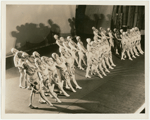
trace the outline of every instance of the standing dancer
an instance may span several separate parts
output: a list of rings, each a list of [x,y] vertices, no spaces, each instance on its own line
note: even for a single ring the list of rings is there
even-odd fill
[[[32,102],[33,98],[32,100],[33,94],[39,94],[41,98],[43,98],[45,102],[51,106],[53,106],[52,104],[47,98],[44,94],[45,91],[43,90],[44,86],[43,87],[41,82],[42,80],[43,82],[42,77],[40,81],[40,79],[37,72],[37,68],[32,68],[34,67],[30,66],[25,62],[22,63],[22,68],[23,66],[25,76],[27,76],[28,82],[31,84],[32,88],[30,96],[30,102],[29,107],[32,109],[38,108],[32,105]]]
[[[91,43],[91,39],[89,38],[86,39],[87,43],[87,50],[86,54],[87,58],[87,64],[86,73],[85,77],[87,78],[91,78],[91,76],[89,76],[89,74],[92,64],[92,59],[91,61],[92,55],[91,49],[92,50],[91,46],[92,48]]]
[[[51,95],[55,98],[57,102],[61,103],[61,102],[54,91],[54,85],[56,85],[52,82],[51,78],[50,74],[51,76],[51,74],[48,69],[48,66],[38,58],[35,59],[35,64],[38,69],[39,69],[41,76],[40,76],[42,80],[41,82],[43,86],[44,86],[49,90]]]
[[[60,50],[59,50],[61,54],[61,58],[63,58],[63,59],[66,63],[67,68],[70,75],[70,79],[71,78],[73,82],[76,87],[76,89],[81,89],[83,88],[79,86],[75,78],[75,72],[74,65],[74,61],[73,57],[69,54],[68,53],[64,48],[60,48]]]
[[[27,88],[25,87],[27,86],[23,87],[22,83],[23,85],[24,75],[24,70],[21,66],[21,62],[25,61],[24,60],[23,58],[22,60],[22,53],[24,52],[20,51],[16,50],[18,49],[12,48],[11,51],[13,53],[14,57],[13,61],[14,59],[14,63],[15,67],[18,67],[20,75],[20,79],[19,82],[20,80],[19,85],[20,88]],[[19,59],[20,59],[20,60],[19,61]]]
[[[84,70],[84,69],[81,64],[82,60],[84,64],[85,65],[87,66],[85,59],[85,55],[87,51],[84,47],[83,43],[81,41],[80,37],[78,35],[76,38],[77,42],[78,41],[77,45],[79,49],[78,53],[79,57],[79,62],[78,67],[83,70]]]
[[[98,39],[101,39],[101,36],[99,36],[99,31],[94,27],[92,27],[93,32],[94,36]]]
[[[48,67],[49,69],[52,73],[51,78],[58,87],[60,89],[60,93],[62,93],[67,97],[71,96],[70,95],[69,96],[63,88],[63,83],[65,82],[61,80],[60,72],[56,66],[56,64],[51,57],[49,58],[45,56],[44,55],[41,59],[42,61],[46,63],[46,65],[50,66]]]
[[[118,50],[119,49],[120,49],[121,42],[121,38],[118,30],[115,28],[114,31],[114,37],[115,35],[114,43],[114,47],[115,53],[119,55]]]
[[[137,42],[136,47],[140,53],[141,54],[143,55],[144,53],[142,49],[141,48],[141,34],[139,30],[139,28],[135,27],[135,29],[137,37]]]
[[[131,41],[131,45],[132,49],[136,56],[140,56],[139,55],[135,47],[135,42],[133,30],[132,28],[130,31],[129,37],[130,36]]]
[[[53,53],[52,56],[54,59],[56,63],[56,65],[59,69],[62,76],[61,79],[65,79],[67,83],[68,86],[69,84],[70,89],[74,92],[76,92],[72,86],[70,80],[71,80],[70,75],[67,68],[66,63],[62,58],[57,55],[59,54]],[[66,87],[67,87],[67,86],[66,85]]]
[[[56,39],[56,44],[60,47],[65,47],[63,45],[63,41],[59,39],[58,35],[54,35],[55,41]]]
[[[78,66],[79,66],[79,63],[77,53],[79,50],[79,49],[77,45],[72,39],[69,35],[67,38],[67,40],[70,42],[68,44],[71,49],[71,53]]]
[[[109,42],[110,46],[114,48],[114,44],[113,39],[114,38],[112,34],[112,30],[111,32],[110,28],[107,29],[109,37]]]

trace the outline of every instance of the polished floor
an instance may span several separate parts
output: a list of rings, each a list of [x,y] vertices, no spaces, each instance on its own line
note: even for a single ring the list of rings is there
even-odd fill
[[[64,96],[59,96],[62,102],[62,104],[56,103],[54,99],[49,97],[49,99],[54,105],[54,107],[50,107],[47,105],[38,103],[38,95],[35,95],[33,104],[39,107],[38,109],[32,109],[28,108],[30,91],[25,89],[19,89],[19,73],[17,68],[13,67],[6,70],[6,83],[5,81],[6,86],[5,95],[6,93],[5,100],[5,112],[8,113],[49,113],[56,114],[61,113],[59,114],[70,113],[135,113],[145,102],[145,80],[144,55],[141,55],[132,61],[126,60],[122,62],[118,56],[113,55],[113,60],[116,66],[110,73],[107,73],[107,76],[102,79],[98,78],[99,77],[94,76],[90,79],[85,78],[85,70],[76,69],[76,77],[78,84],[84,88],[82,90],[78,90],[74,93],[68,90],[65,91],[71,95],[68,99]]]

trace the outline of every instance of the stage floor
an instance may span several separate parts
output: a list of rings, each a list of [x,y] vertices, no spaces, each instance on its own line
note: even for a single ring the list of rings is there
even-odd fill
[[[63,113],[63,114],[68,113],[135,113],[145,102],[145,80],[144,55],[141,55],[132,61],[127,60],[121,61],[118,57],[113,55],[113,60],[116,66],[110,73],[107,73],[107,76],[102,79],[98,78],[99,77],[94,76],[90,79],[85,78],[85,70],[83,71],[76,68],[76,79],[79,84],[84,89],[79,90],[75,93],[68,90],[65,91],[71,95],[68,99],[64,96],[59,96],[62,102],[61,104],[55,102],[55,100],[49,97],[50,101],[54,104],[54,107],[50,107],[47,105],[38,103],[38,95],[35,95],[33,104],[39,107],[38,109],[32,109],[28,108],[30,91],[25,89],[19,89],[19,74],[18,69],[14,67],[6,70],[6,75],[5,110],[6,113],[50,113],[54,114]]]

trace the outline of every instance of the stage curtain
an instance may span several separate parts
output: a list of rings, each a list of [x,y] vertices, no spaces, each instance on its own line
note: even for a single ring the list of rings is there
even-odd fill
[[[112,30],[114,28],[122,29],[120,28],[131,29],[133,27],[139,27],[140,31],[141,29],[144,30],[145,20],[144,22],[145,17],[144,8],[145,10],[144,6],[113,6],[111,25],[112,27],[111,26]]]

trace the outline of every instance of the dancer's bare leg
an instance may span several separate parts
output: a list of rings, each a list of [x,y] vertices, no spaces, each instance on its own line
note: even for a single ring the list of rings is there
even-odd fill
[[[86,69],[86,73],[85,77],[87,78],[91,78],[91,76],[89,76],[90,66],[89,64]]]
[[[40,90],[40,96],[43,97],[41,98],[45,100],[48,105],[50,105],[51,108],[53,105],[47,98],[44,93],[44,90]]]
[[[95,70],[100,78],[103,78],[98,69],[98,65],[97,65]]]
[[[51,94],[56,100],[58,103],[61,103],[60,99],[58,98],[56,93],[54,91],[54,83],[53,85],[49,85],[51,84],[49,83],[48,87]]]
[[[19,87],[22,88],[27,88],[22,86],[24,79],[24,71],[22,70],[23,71],[19,70],[20,72],[20,77],[19,81],[20,79]],[[20,68],[19,67],[19,69],[20,69]]]
[[[75,75],[72,75],[72,80],[76,87],[76,89],[81,89],[83,88],[79,86],[75,78]]]
[[[30,99],[29,107],[32,109],[34,109],[39,108],[37,106],[33,106],[32,103],[33,98],[32,100],[33,96],[33,90],[31,90]]]
[[[68,94],[67,93],[63,88],[64,81],[60,82],[58,82],[58,87],[61,91],[61,92],[67,97],[71,96]]]
[[[107,76],[103,70],[101,63],[100,63],[98,67],[99,67],[100,71],[102,72],[104,76]]]
[[[109,60],[111,64],[111,65],[115,67],[116,66],[113,61],[112,58],[112,54],[109,55]]]
[[[141,44],[139,40],[139,45],[137,45],[137,49],[139,50],[140,54],[142,54],[143,56],[144,53],[142,49],[141,48]]]
[[[132,48],[129,49],[129,50],[133,58],[136,58],[133,52]]]
[[[131,60],[133,60],[130,55],[129,50],[126,51],[129,58],[129,60],[133,61]]]
[[[72,87],[71,83],[70,78],[67,77],[66,80],[67,83],[72,91],[72,92],[76,92],[74,88]]]
[[[139,56],[139,55],[135,47],[134,45],[133,50],[135,54],[135,55]]]
[[[115,69],[113,68],[112,67],[109,62],[108,57],[105,57],[106,64],[107,64],[110,69]]]
[[[111,72],[107,69],[104,59],[102,61],[103,68],[104,67],[106,72],[110,73]]]
[[[121,60],[125,60],[123,56],[124,56],[125,52],[125,49],[123,49],[121,55]]]

